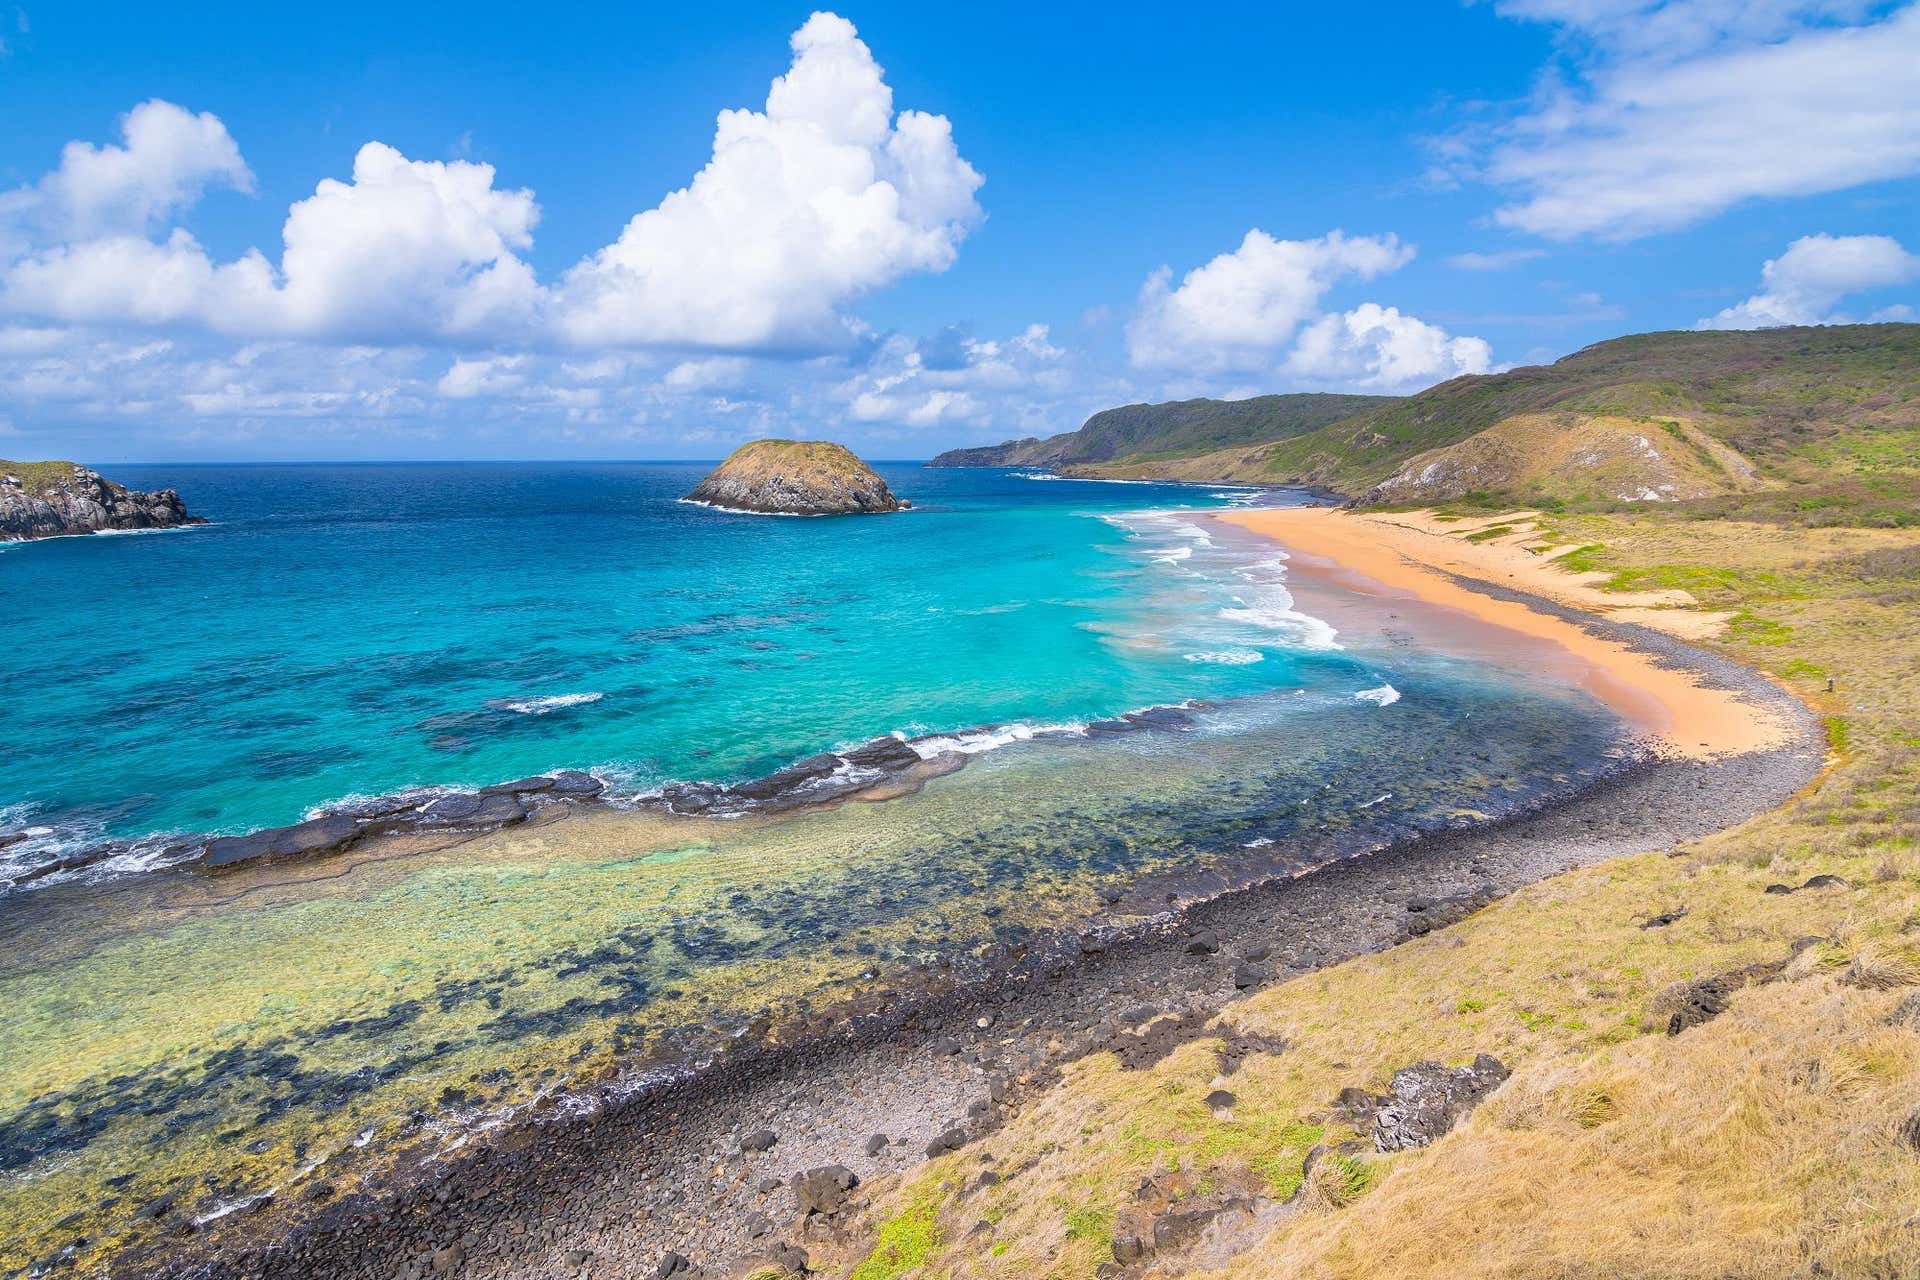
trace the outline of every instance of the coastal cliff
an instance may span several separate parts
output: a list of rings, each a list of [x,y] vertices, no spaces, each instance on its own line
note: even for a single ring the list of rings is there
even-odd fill
[[[0,461],[0,542],[100,532],[171,528],[206,522],[188,513],[177,492],[171,489],[148,492],[134,491],[104,478],[95,471],[68,461],[23,463]]]
[[[766,514],[815,515],[882,513],[907,508],[910,504],[896,498],[884,480],[844,446],[832,442],[761,440],[740,447],[696,486],[687,499],[725,509]]]

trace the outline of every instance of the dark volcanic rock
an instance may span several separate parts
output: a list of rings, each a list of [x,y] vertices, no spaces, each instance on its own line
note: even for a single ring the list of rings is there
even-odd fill
[[[566,770],[553,775],[547,794],[577,797],[597,796],[605,790],[605,784],[591,774],[577,770]]]
[[[1451,1130],[1470,1109],[1508,1077],[1509,1070],[1496,1059],[1481,1053],[1469,1066],[1450,1068],[1434,1062],[1420,1062],[1396,1072],[1374,1112],[1373,1134],[1376,1149],[1384,1153],[1426,1146]]]
[[[0,461],[0,541],[31,539],[114,530],[159,529],[206,523],[203,519],[189,515],[176,490],[148,492],[131,491],[82,466],[67,462],[26,464]]]
[[[1724,1012],[1728,1005],[1731,985],[1722,977],[1716,976],[1699,980],[1691,984],[1682,992],[1678,1007],[1670,1017],[1667,1030],[1669,1035],[1678,1035],[1683,1031],[1706,1022]]]
[[[1244,990],[1274,979],[1277,975],[1275,967],[1269,963],[1256,963],[1243,961],[1235,966],[1233,979],[1236,989]]]
[[[338,851],[353,843],[361,833],[360,824],[350,816],[330,815],[287,827],[264,830],[243,836],[217,838],[207,843],[201,863],[208,867],[219,867],[266,857],[301,855]]]
[[[895,498],[883,479],[842,445],[817,441],[760,440],[738,448],[688,495],[690,500],[732,510],[769,514],[819,515],[892,512],[910,505]]]
[[[844,752],[825,752],[798,760],[762,777],[731,786],[710,782],[677,782],[664,785],[651,802],[681,815],[725,815],[754,810],[775,812],[838,801],[924,764],[922,757],[907,741],[888,735]]]
[[[831,1216],[843,1206],[848,1193],[860,1184],[858,1176],[844,1166],[834,1165],[809,1170],[795,1176],[793,1183],[794,1196],[799,1210],[802,1214],[815,1213]]]
[[[555,783],[553,778],[542,775],[523,778],[481,788],[479,794],[484,796],[502,794],[530,794],[550,791]]]
[[[422,811],[422,817],[430,821],[463,826],[504,826],[519,822],[527,816],[526,804],[510,793],[476,794],[462,793],[443,797],[426,806]]]
[[[929,1141],[925,1150],[929,1159],[957,1150],[966,1145],[968,1135],[966,1129],[956,1126],[944,1130]]]

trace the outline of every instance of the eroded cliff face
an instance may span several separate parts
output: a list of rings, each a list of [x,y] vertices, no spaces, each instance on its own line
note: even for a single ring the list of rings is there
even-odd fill
[[[911,505],[896,498],[884,480],[845,447],[829,442],[765,440],[743,445],[695,487],[688,499],[727,509],[768,514],[815,515],[881,513],[903,509]]]
[[[0,461],[0,542],[117,530],[161,529],[206,522],[188,513],[176,490],[150,492],[132,491],[99,475],[96,471],[68,462],[16,463]]]

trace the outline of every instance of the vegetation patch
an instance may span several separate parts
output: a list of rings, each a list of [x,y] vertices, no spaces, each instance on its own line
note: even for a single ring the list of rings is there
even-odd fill
[[[943,1241],[943,1234],[939,1225],[937,1192],[931,1186],[920,1190],[899,1213],[881,1223],[876,1230],[874,1247],[865,1260],[852,1269],[850,1280],[894,1280],[921,1266]]]

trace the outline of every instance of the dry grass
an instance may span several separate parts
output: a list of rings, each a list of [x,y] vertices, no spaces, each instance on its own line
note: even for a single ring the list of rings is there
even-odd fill
[[[1901,1124],[1920,1104],[1920,1032],[1887,1019],[1920,980],[1920,887],[1911,870],[1920,806],[1920,611],[1872,571],[1920,545],[1915,534],[1670,521],[1652,517],[1570,517],[1557,532],[1603,569],[1636,568],[1627,581],[1684,581],[1707,608],[1733,609],[1748,618],[1721,646],[1805,694],[1829,720],[1837,759],[1811,788],[1779,810],[1675,852],[1615,861],[1536,885],[1446,931],[1285,983],[1228,1007],[1227,1017],[1249,1030],[1286,1035],[1286,1053],[1250,1058],[1233,1078],[1234,1119],[1216,1121],[1202,1103],[1220,1067],[1211,1041],[1188,1045],[1148,1071],[1126,1072],[1104,1055],[1076,1064],[1063,1082],[985,1142],[1007,1179],[987,1194],[957,1188],[972,1151],[936,1162],[907,1187],[876,1186],[875,1223],[931,1202],[950,1229],[917,1270],[923,1276],[1087,1277],[1109,1257],[1106,1238],[1069,1231],[1073,1221],[1140,1229],[1133,1191],[1147,1175],[1183,1197],[1254,1189],[1282,1198],[1298,1189],[1306,1149],[1351,1138],[1330,1102],[1345,1085],[1379,1088],[1394,1069],[1423,1058],[1457,1062],[1490,1051],[1515,1072],[1460,1128],[1427,1150],[1316,1166],[1293,1210],[1214,1275],[1241,1277],[1503,1278],[1920,1276],[1920,1156],[1900,1139]],[[1775,981],[1734,988],[1725,1014],[1674,1037],[1664,1033],[1669,992],[1702,977],[1783,961],[1808,937]],[[1849,887],[1768,895],[1766,885],[1839,875]],[[1689,914],[1664,929],[1640,929],[1642,919],[1684,901]]]

